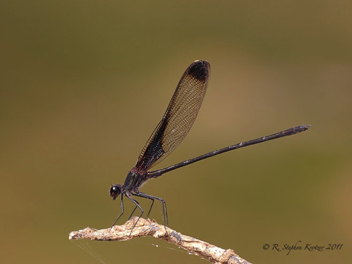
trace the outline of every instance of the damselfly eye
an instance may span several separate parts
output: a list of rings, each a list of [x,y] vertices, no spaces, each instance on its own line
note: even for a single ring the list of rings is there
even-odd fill
[[[119,185],[115,185],[111,187],[109,192],[111,197],[113,197],[113,199],[116,199],[121,193],[121,187]]]

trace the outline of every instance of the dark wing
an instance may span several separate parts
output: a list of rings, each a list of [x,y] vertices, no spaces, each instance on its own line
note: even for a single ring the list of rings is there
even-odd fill
[[[187,68],[180,80],[173,95],[166,111],[162,119],[157,126],[148,140],[139,156],[135,167],[139,170],[147,171],[148,170],[166,157],[177,147],[186,136],[193,124],[196,118],[204,98],[208,82],[210,71],[210,64],[206,61],[195,61]]]

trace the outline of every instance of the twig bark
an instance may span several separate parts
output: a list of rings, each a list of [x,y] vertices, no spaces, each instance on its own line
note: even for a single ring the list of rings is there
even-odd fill
[[[88,227],[82,230],[70,232],[69,236],[69,240],[86,239],[101,241],[121,241],[130,240],[137,237],[150,236],[155,238],[164,240],[168,242],[176,245],[184,249],[190,253],[204,258],[210,261],[210,262],[219,264],[224,263],[235,264],[239,263],[244,264],[251,264],[249,262],[239,256],[231,249],[226,250],[189,236],[184,235],[148,219],[148,220],[140,218],[133,230],[131,231],[137,220],[137,217],[133,217],[123,225],[117,226],[117,225],[111,228],[98,230],[94,229]]]

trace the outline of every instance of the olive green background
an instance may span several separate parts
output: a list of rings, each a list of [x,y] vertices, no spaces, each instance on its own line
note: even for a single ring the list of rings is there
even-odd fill
[[[125,242],[73,242],[68,240],[69,232],[87,227],[106,228],[112,224],[120,210],[119,202],[112,202],[108,194],[111,184],[122,183],[127,173],[134,165],[140,151],[162,116],[180,77],[188,65],[197,58],[211,62],[212,72],[208,92],[195,125],[179,148],[156,168],[164,167],[221,147],[273,133],[296,125],[311,124],[312,128],[304,133],[224,154],[169,173],[144,185],[142,191],[165,199],[168,206],[170,228],[224,248],[232,248],[242,257],[254,263],[344,263],[351,259],[352,231],[351,219],[352,157],[352,103],[352,1],[200,1],[0,1],[1,47],[0,91],[1,263],[100,263],[78,247],[91,248],[108,263],[205,263],[205,261],[162,241],[146,238]],[[305,250],[285,251],[263,250],[263,244],[295,245],[299,240],[300,245],[310,244],[314,245],[343,244],[342,250],[310,251]],[[162,223],[161,205],[157,203],[151,216]],[[132,206],[126,201],[126,215],[120,224],[125,221]],[[148,208],[149,202],[141,201],[143,207]]]

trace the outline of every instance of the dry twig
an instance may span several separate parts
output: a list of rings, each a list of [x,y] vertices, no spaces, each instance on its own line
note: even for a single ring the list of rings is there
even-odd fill
[[[82,230],[70,232],[69,237],[70,240],[85,239],[104,241],[121,241],[130,240],[137,237],[150,236],[167,241],[180,247],[192,254],[200,256],[208,260],[213,263],[227,263],[234,264],[236,263],[249,264],[249,262],[239,256],[231,249],[226,250],[215,246],[208,243],[179,233],[163,225],[160,225],[154,221],[142,219],[141,217],[131,234],[131,230],[138,218],[134,217],[128,221],[123,225],[117,226],[117,225],[111,228],[98,230],[94,229],[88,227]]]

